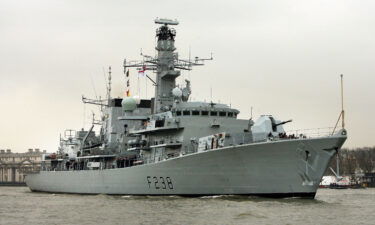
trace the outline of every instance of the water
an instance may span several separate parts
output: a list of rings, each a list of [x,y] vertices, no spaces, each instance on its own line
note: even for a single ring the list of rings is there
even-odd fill
[[[323,189],[319,190],[315,200],[299,199],[271,199],[254,197],[224,196],[219,196],[195,198],[187,198],[175,196],[167,197],[144,197],[97,195],[80,195],[37,193],[30,192],[27,187],[0,187],[0,225],[39,224],[59,225],[68,224],[327,224],[331,225],[336,224],[375,224],[375,189],[361,189],[337,190]]]

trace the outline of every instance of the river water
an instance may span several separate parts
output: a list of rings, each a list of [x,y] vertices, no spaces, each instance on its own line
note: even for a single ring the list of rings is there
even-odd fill
[[[40,224],[56,225],[71,224],[273,224],[338,224],[342,225],[347,224],[375,224],[375,189],[354,189],[342,190],[320,189],[317,194],[315,200],[288,198],[290,199],[274,199],[254,197],[232,196],[220,196],[193,198],[188,198],[175,196],[165,197],[144,197],[97,195],[82,195],[39,193],[30,192],[27,187],[0,187],[0,225]]]

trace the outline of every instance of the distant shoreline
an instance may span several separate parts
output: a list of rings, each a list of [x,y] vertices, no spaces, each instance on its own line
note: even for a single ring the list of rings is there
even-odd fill
[[[26,186],[26,183],[22,182],[23,183],[15,182],[0,182],[0,186]]]

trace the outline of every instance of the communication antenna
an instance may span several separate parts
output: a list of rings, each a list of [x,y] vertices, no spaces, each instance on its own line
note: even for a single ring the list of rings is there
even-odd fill
[[[90,73],[90,78],[92,87],[95,95],[95,98],[98,99],[97,91],[96,90],[94,81],[92,76]]]
[[[92,114],[92,124],[96,123],[95,122],[95,113],[92,111],[91,110]]]
[[[211,102],[212,104],[212,85],[210,88],[210,92]]]
[[[86,104],[83,104],[83,126],[82,127],[84,128],[86,124]]]
[[[342,127],[343,129],[345,128],[345,124],[344,113],[345,115],[344,106],[344,100],[343,93],[344,95],[343,90],[343,74],[340,75],[341,81],[341,103],[342,109],[341,113],[342,117],[341,115],[342,119],[341,117],[342,121]]]
[[[250,111],[251,115],[251,118],[250,119],[254,118],[253,117],[253,107],[251,105],[251,113]]]
[[[111,66],[109,66],[108,77],[108,87],[107,94],[109,100],[111,97]]]
[[[102,67],[104,80],[106,90],[108,90],[107,79],[105,69],[106,68]]]
[[[145,79],[145,90],[146,100],[148,98],[147,89],[147,79],[148,79],[145,75],[144,81]]]
[[[189,62],[191,62],[191,46],[189,46]],[[190,77],[189,78],[190,80]]]
[[[140,97],[141,96],[140,91],[140,76],[138,71],[137,82],[137,88],[138,96]]]

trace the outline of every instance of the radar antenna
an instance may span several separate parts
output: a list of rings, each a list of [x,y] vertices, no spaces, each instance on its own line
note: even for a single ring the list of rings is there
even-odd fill
[[[179,23],[176,19],[174,20],[163,18],[157,18],[154,20],[155,24],[171,25],[178,25]]]

